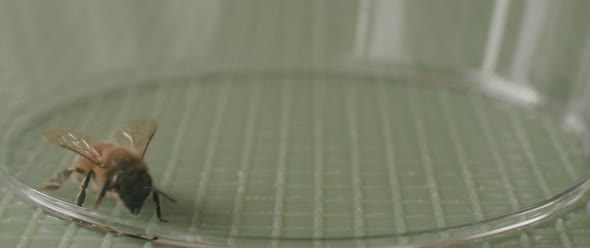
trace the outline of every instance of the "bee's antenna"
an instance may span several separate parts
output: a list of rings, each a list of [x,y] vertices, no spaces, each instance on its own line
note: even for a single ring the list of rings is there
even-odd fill
[[[173,198],[161,191],[153,187],[151,187],[154,192],[155,190],[155,192],[160,194],[169,200],[174,203],[176,203],[176,202]]]

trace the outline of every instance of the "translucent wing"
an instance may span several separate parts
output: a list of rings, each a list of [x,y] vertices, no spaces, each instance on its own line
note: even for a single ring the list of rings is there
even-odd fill
[[[156,120],[152,119],[139,119],[126,124],[119,129],[115,134],[115,138],[119,143],[128,145],[134,147],[138,153],[143,157],[151,140],[155,133],[157,128],[157,124]]]
[[[81,132],[75,130],[69,129],[50,129],[43,132],[43,136],[53,143],[70,150],[88,159],[93,162],[97,165],[101,165],[101,156],[91,145],[95,141],[87,135]]]

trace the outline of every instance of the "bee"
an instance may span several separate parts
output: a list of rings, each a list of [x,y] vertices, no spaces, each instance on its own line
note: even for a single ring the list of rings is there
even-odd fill
[[[96,141],[84,133],[76,130],[63,128],[45,130],[42,135],[51,142],[72,151],[77,154],[69,168],[63,170],[43,184],[41,188],[47,190],[58,190],[68,178],[73,174],[80,184],[80,190],[76,199],[76,206],[82,206],[86,197],[86,190],[89,184],[99,192],[95,200],[93,209],[97,209],[105,195],[117,198],[135,215],[139,214],[147,197],[152,193],[152,199],[155,205],[157,217],[160,221],[168,222],[161,218],[160,200],[159,195],[164,196],[172,202],[176,202],[171,197],[154,187],[144,157],[148,146],[157,129],[157,122],[152,119],[141,119],[125,124],[116,131],[115,136],[117,143],[102,141]]]

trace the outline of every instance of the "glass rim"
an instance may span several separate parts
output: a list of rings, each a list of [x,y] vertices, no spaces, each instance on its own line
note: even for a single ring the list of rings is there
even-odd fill
[[[574,205],[590,188],[590,172],[584,175],[570,187],[548,199],[537,202],[532,205],[497,216],[463,224],[440,228],[436,228],[400,233],[369,235],[358,237],[280,237],[237,235],[215,233],[198,230],[192,232],[171,226],[151,230],[148,222],[131,220],[120,217],[113,217],[108,214],[77,206],[75,204],[58,199],[25,183],[10,173],[9,164],[0,163],[0,177],[9,191],[15,194],[20,198],[41,208],[50,214],[94,229],[142,239],[162,244],[191,247],[218,247],[220,243],[215,241],[222,240],[236,242],[244,241],[253,242],[264,242],[277,241],[283,243],[312,243],[316,242],[332,244],[368,241],[388,247],[425,247],[454,244],[485,237],[509,231],[535,223],[550,217]],[[229,72],[236,74],[253,72],[251,68],[234,69],[207,71],[199,74],[192,73],[189,75],[213,75]],[[310,73],[325,72],[325,68],[296,68],[291,71],[278,71],[278,73]],[[0,154],[6,156],[15,124],[11,123],[13,127],[5,133],[3,142],[4,146]],[[476,74],[469,72],[458,72],[464,80],[486,77],[486,75]],[[412,71],[403,71],[399,74],[390,71],[379,75],[384,76],[400,77],[408,76]],[[375,71],[361,71],[357,70],[351,74],[363,76],[375,76]],[[277,73],[276,69],[269,67],[256,67],[259,71],[264,71]],[[340,73],[352,73],[345,68],[328,68],[333,71]],[[34,117],[45,111],[41,110],[27,115],[23,119]],[[434,77],[441,76],[446,79],[447,73],[440,74],[434,73]],[[150,79],[136,84],[152,81],[154,77],[146,77]],[[45,109],[56,107],[44,105]],[[106,91],[113,90],[108,85]],[[464,89],[469,87],[458,87]]]

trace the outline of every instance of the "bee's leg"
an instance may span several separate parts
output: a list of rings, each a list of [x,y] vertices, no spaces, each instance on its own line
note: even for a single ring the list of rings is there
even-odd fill
[[[160,202],[158,192],[157,190],[153,190],[152,193],[153,197],[153,201],[155,205],[156,209],[156,214],[158,219],[163,222],[168,222],[168,221],[161,218],[161,213]]]
[[[75,168],[68,168],[66,169],[61,171],[54,177],[50,179],[41,186],[42,189],[47,190],[55,190],[59,189],[75,170]]]
[[[82,181],[82,182],[80,186],[80,191],[77,197],[76,201],[76,205],[78,206],[82,206],[83,202],[84,204],[86,193],[86,189],[91,179],[94,172],[91,169],[86,175]]]
[[[107,181],[101,188],[101,189],[95,201],[93,208],[94,210],[97,209],[101,201],[104,197],[106,193],[106,192],[110,187],[110,182]]]
[[[169,200],[174,203],[176,203],[176,201],[168,195],[161,191],[155,188],[152,189],[157,193],[160,194]]]

